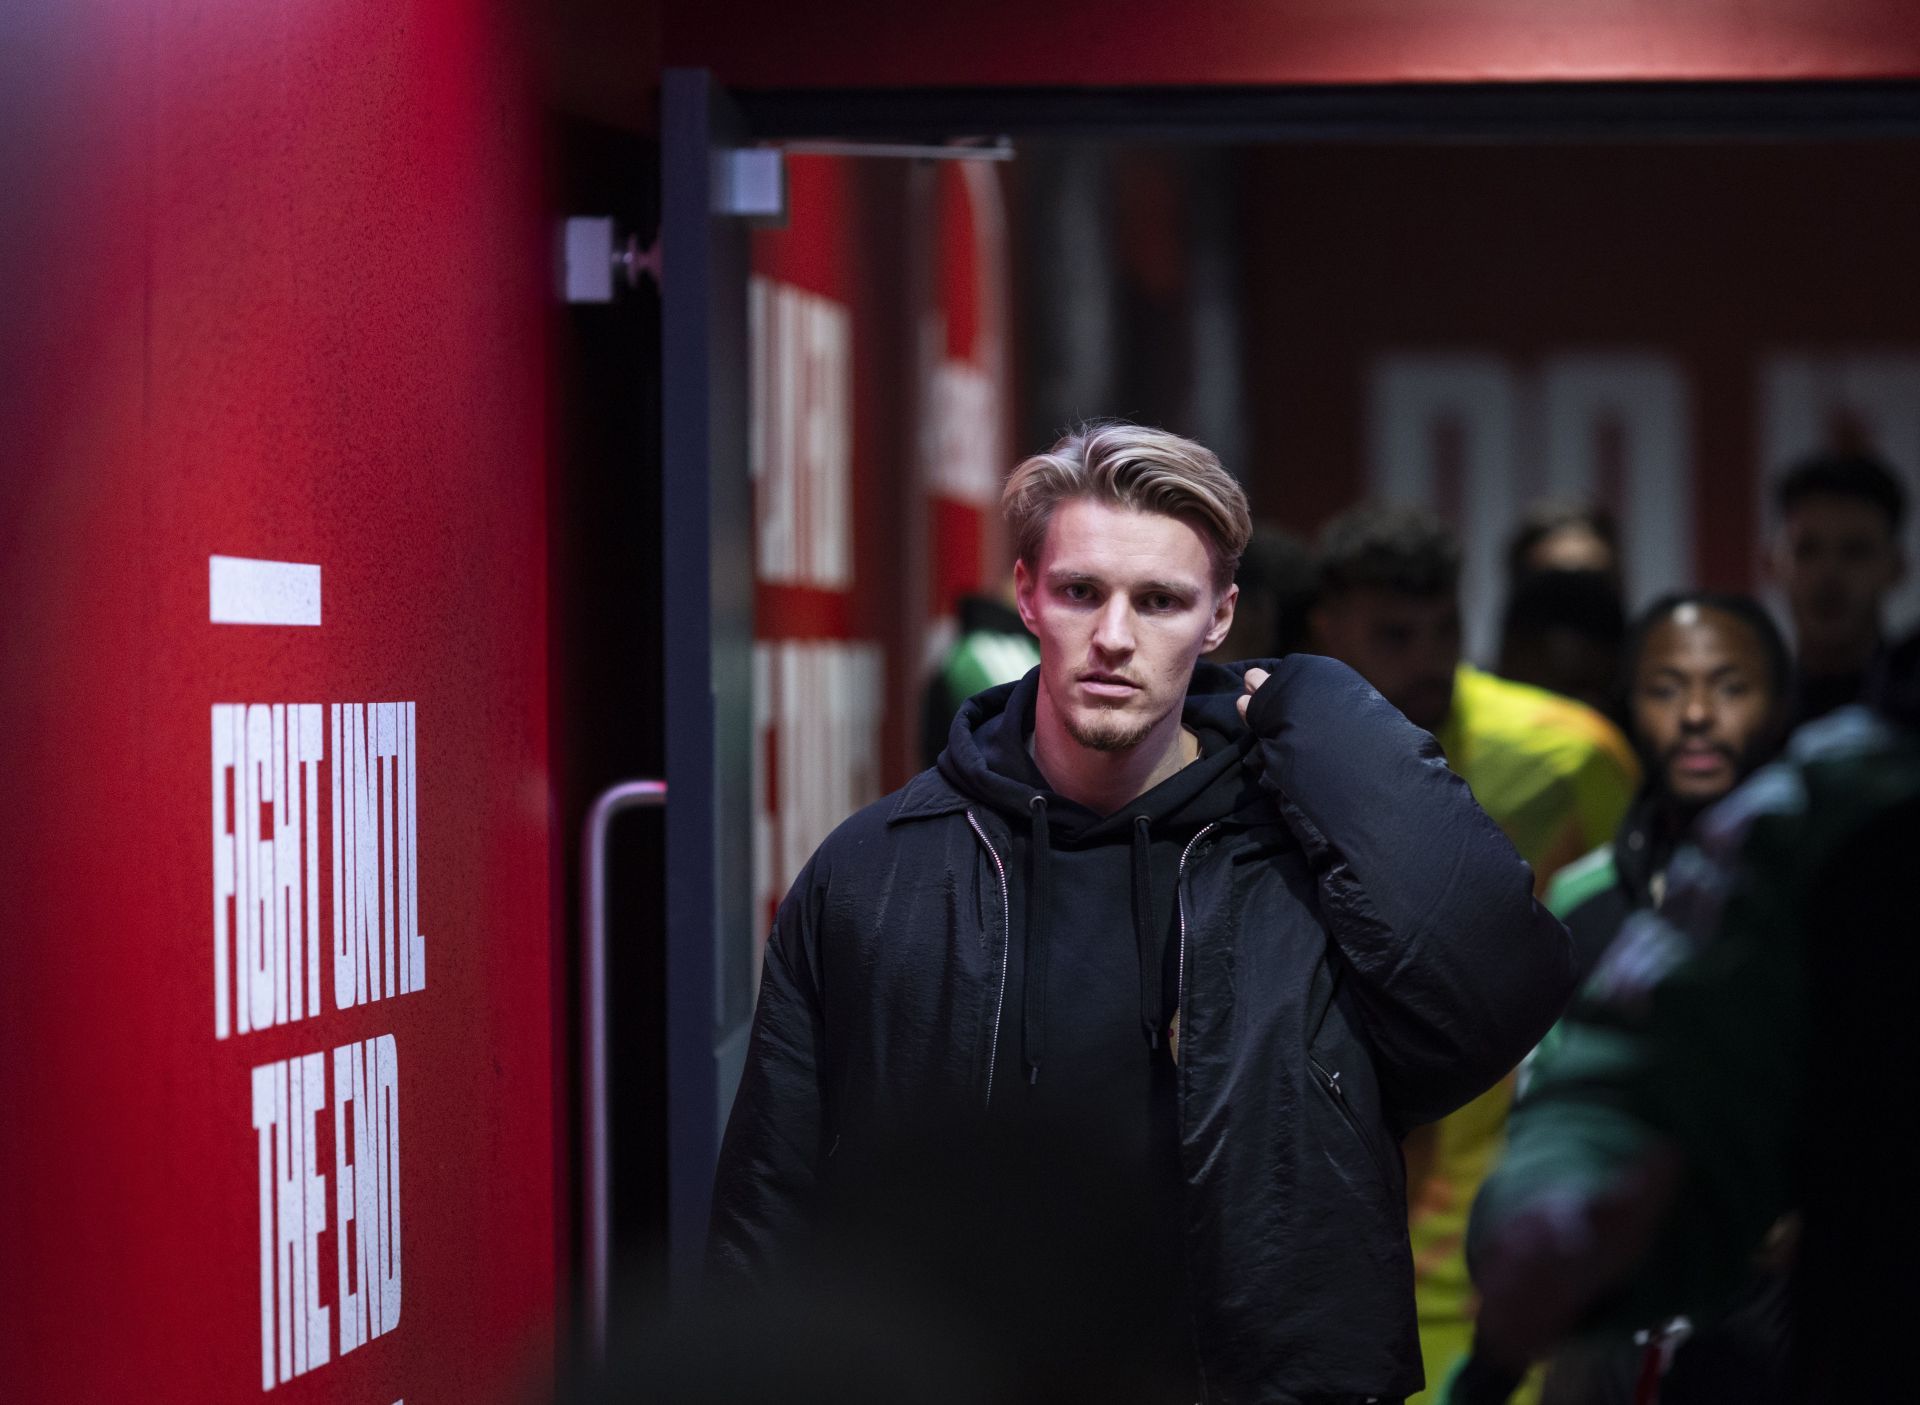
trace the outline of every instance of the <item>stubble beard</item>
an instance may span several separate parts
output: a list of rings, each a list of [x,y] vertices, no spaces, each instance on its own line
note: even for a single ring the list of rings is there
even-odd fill
[[[1140,719],[1117,714],[1101,714],[1091,718],[1082,718],[1070,712],[1063,719],[1066,732],[1076,744],[1091,750],[1107,753],[1129,751],[1143,742],[1155,726],[1157,719]]]

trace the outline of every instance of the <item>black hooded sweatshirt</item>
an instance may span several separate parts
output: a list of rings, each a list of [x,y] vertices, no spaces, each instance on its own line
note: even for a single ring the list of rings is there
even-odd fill
[[[1357,1397],[1400,1398],[1422,1385],[1397,1138],[1473,1098],[1503,1076],[1557,1017],[1571,978],[1567,934],[1532,900],[1533,875],[1434,746],[1347,667],[1296,654],[1276,663],[1248,710],[1259,758],[1258,792],[1234,776],[1239,670],[1197,669],[1185,714],[1211,751],[1149,807],[1143,868],[1135,868],[1132,816],[1110,821],[1036,832],[1038,786],[991,766],[979,732],[992,716],[1025,721],[1012,684],[971,701],[946,763],[849,818],[814,852],[782,904],[769,939],[752,1037],[716,1172],[710,1260],[717,1289],[756,1295],[817,1273],[885,1286],[889,1302],[936,1296],[946,1335],[1020,1353],[1025,1367],[995,1400],[1287,1405]],[[1166,1007],[1164,949],[1184,913],[1175,1116],[1162,1117],[1166,1052],[1148,1033]],[[1136,909],[1147,913],[1161,982],[1141,982]],[[1024,942],[1035,863],[1042,863],[1045,931]],[[1114,884],[1058,875],[1083,857],[1092,867],[1120,858]],[[1160,886],[1162,841],[1181,874],[1177,900]],[[1160,1160],[1177,1123],[1178,1192]],[[1155,1236],[1178,1205],[1182,1250]],[[1134,874],[1146,877],[1146,903],[1131,903]],[[1183,1252],[1190,1313],[1178,1310]],[[1174,1340],[1186,1315],[1195,1349]]]
[[[1003,1221],[1021,1238],[1009,1251],[1053,1281],[1028,1284],[1051,1327],[1048,1348],[1063,1364],[1123,1359],[1179,1399],[1194,1377],[1181,1241],[1177,1088],[1169,1031],[1177,1005],[1181,955],[1176,884],[1184,851],[1204,826],[1238,812],[1272,807],[1261,788],[1254,739],[1236,712],[1241,680],[1224,669],[1202,664],[1184,705],[1182,723],[1198,740],[1202,756],[1111,815],[1101,815],[1054,792],[1030,756],[1039,670],[1011,686],[978,695],[956,717],[939,769],[958,790],[1000,812],[1014,838],[1006,874],[1012,944],[997,1033],[989,1130],[1023,1200],[1018,1216]]]

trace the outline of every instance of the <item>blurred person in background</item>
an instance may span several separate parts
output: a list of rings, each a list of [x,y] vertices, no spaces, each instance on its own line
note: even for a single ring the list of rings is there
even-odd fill
[[[1613,835],[1639,782],[1639,768],[1627,739],[1606,719],[1581,703],[1479,671],[1462,661],[1458,585],[1461,551],[1451,532],[1432,512],[1414,505],[1364,504],[1329,522],[1319,539],[1320,586],[1311,618],[1314,647],[1351,666],[1416,725],[1433,733],[1447,761],[1528,862],[1541,889],[1557,870]],[[1498,1151],[1514,1082],[1509,1076],[1473,1102],[1407,1140],[1405,1149],[1422,1352],[1429,1381],[1439,1383],[1470,1348],[1472,1304],[1463,1253],[1468,1206]]]
[[[1010,583],[1001,596],[969,595],[958,600],[958,637],[945,654],[924,692],[921,740],[922,765],[932,765],[945,746],[952,720],[962,703],[978,692],[1020,678],[1039,661],[1039,646],[1020,619]]]
[[[1646,777],[1615,836],[1561,871],[1549,886],[1547,904],[1570,928],[1582,977],[1595,965],[1632,911],[1659,906],[1669,862],[1700,812],[1723,797],[1777,751],[1783,738],[1792,677],[1785,641],[1766,610],[1749,596],[1684,591],[1661,598],[1637,618],[1625,654],[1630,733]]]
[[[1618,531],[1613,515],[1595,504],[1580,501],[1551,499],[1535,503],[1525,514],[1509,540],[1506,554],[1507,576],[1510,589],[1525,576],[1544,571],[1596,571],[1609,579],[1617,591],[1622,588],[1623,572]]]
[[[815,852],[781,906],[770,936],[746,1064],[715,1172],[710,1277],[748,1295],[824,1264],[832,1277],[948,1294],[955,1330],[1015,1359],[1013,1400],[1184,1405],[1198,1398],[1340,1405],[1397,1402],[1422,1385],[1398,1140],[1495,1084],[1556,1018],[1571,987],[1567,934],[1534,899],[1531,871],[1422,734],[1343,664],[1306,654],[1225,668],[1200,661],[1227,636],[1235,606],[1234,568],[1252,528],[1242,489],[1204,446],[1142,426],[1107,422],[1080,430],[1016,468],[1004,491],[1021,617],[1041,644],[1038,668],[963,705],[938,766],[848,820]]]
[[[1907,509],[1906,494],[1893,472],[1875,457],[1852,452],[1820,455],[1800,462],[1781,478],[1774,493],[1780,527],[1773,554],[1774,570],[1785,595],[1792,626],[1798,673],[1798,691],[1790,717],[1795,726],[1860,699],[1874,672],[1894,667],[1885,639],[1884,603],[1906,571],[1900,536]],[[1920,647],[1912,640],[1901,647],[1910,651]]]
[[[1428,509],[1406,504],[1363,504],[1327,523],[1319,539],[1319,587],[1309,620],[1312,647],[1351,666],[1416,725],[1433,733],[1450,763],[1531,864],[1542,887],[1554,871],[1612,835],[1639,781],[1639,767],[1624,734],[1594,710],[1541,689],[1501,679],[1463,662],[1458,594],[1461,552],[1452,532]]]
[[[1630,734],[1645,767],[1645,779],[1614,839],[1559,872],[1548,888],[1547,905],[1570,928],[1581,979],[1596,965],[1635,912],[1659,908],[1674,854],[1700,814],[1778,752],[1790,693],[1790,670],[1785,641],[1765,608],[1748,596],[1689,592],[1662,597],[1636,620],[1625,655]],[[1556,1359],[1542,1396],[1543,1405],[1631,1405],[1649,1351],[1667,1351],[1676,1361],[1669,1401],[1731,1398],[1759,1403],[1780,1371],[1785,1324],[1778,1319],[1779,1274],[1756,1280],[1745,1312],[1737,1321],[1694,1337],[1675,1353],[1665,1346],[1639,1347],[1626,1334],[1602,1339]],[[1506,1400],[1519,1383],[1477,1361],[1450,1390],[1447,1405],[1477,1405]],[[1688,1380],[1717,1381],[1727,1396],[1690,1394]]]
[[[1812,1405],[1911,1398],[1920,1220],[1911,1213],[1912,1088],[1920,1075],[1920,1039],[1912,1010],[1917,962],[1909,871],[1920,848],[1920,679],[1910,661],[1875,680],[1872,709],[1848,706],[1795,732],[1785,754],[1708,811],[1672,864],[1665,904],[1634,913],[1561,1025],[1529,1064],[1527,1086],[1512,1119],[1508,1151],[1473,1208],[1471,1258],[1482,1300],[1479,1357],[1512,1373],[1581,1334],[1657,1329],[1680,1314],[1708,1323],[1740,1298],[1784,1215],[1799,1221],[1785,1303],[1790,1366],[1763,1387],[1703,1371],[1685,1387],[1687,1400],[1784,1398]],[[1679,1385],[1690,1347],[1681,1347],[1667,1383],[1643,1376],[1640,1399]]]
[[[1513,582],[1503,617],[1499,658],[1495,670],[1502,678],[1539,687],[1586,704],[1617,723],[1624,720],[1619,690],[1621,654],[1626,635],[1625,612],[1617,586],[1609,575],[1599,570],[1532,570]]]
[[[1282,658],[1304,646],[1316,581],[1316,566],[1310,546],[1291,533],[1272,525],[1256,523],[1235,579],[1239,590],[1233,622],[1226,640],[1207,656],[1216,662],[1225,663],[1249,659]]]

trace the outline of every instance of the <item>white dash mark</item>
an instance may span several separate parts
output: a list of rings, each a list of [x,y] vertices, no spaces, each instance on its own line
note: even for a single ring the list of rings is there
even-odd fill
[[[209,559],[209,617],[211,623],[289,626],[317,626],[321,624],[321,566],[313,564],[213,555]]]

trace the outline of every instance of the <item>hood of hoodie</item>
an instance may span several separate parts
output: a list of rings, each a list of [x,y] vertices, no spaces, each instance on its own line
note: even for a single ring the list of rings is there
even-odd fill
[[[1201,757],[1111,815],[1102,816],[1053,792],[1028,753],[1039,687],[1038,667],[1016,681],[980,692],[960,707],[937,765],[943,777],[966,797],[982,802],[1018,826],[1027,825],[1036,795],[1046,800],[1053,842],[1065,845],[1095,844],[1124,833],[1143,815],[1153,827],[1198,828],[1262,803],[1256,740],[1238,714],[1237,703],[1248,667],[1274,667],[1273,659],[1226,665],[1198,663],[1182,709],[1182,722],[1200,740]]]
[[[1038,668],[1016,682],[978,693],[960,709],[938,764],[941,774],[957,791],[1004,817],[1026,862],[1017,868],[1025,892],[1019,1047],[1028,1082],[1037,1082],[1047,1043],[1046,991],[1050,949],[1060,912],[1076,915],[1071,941],[1094,912],[1113,913],[1124,907],[1136,942],[1141,1034],[1157,1048],[1177,996],[1178,975],[1168,981],[1164,958],[1164,914],[1173,913],[1183,846],[1207,826],[1240,815],[1271,814],[1271,798],[1261,789],[1257,740],[1237,713],[1247,664],[1228,666],[1198,664],[1182,710],[1183,723],[1199,740],[1202,756],[1110,815],[1101,815],[1053,791],[1028,752],[1039,688]],[[1056,868],[1070,885],[1054,902]]]

